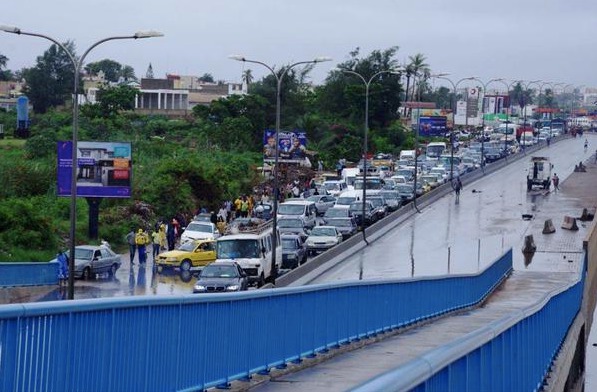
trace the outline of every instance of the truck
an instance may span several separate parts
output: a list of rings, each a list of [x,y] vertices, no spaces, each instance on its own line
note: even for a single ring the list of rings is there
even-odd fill
[[[553,167],[548,157],[535,156],[531,158],[530,164],[527,175],[527,191],[531,191],[534,186],[539,186],[543,189],[549,190],[551,181],[551,171]]]

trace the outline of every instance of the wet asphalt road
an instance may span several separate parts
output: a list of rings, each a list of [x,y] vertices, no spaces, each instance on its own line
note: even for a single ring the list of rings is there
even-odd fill
[[[538,218],[547,217],[553,219],[554,225],[559,228],[564,215],[580,216],[582,209],[574,206],[574,201],[566,197],[564,192],[550,192],[546,194],[538,190],[526,192],[526,172],[530,160],[530,156],[512,163],[504,168],[471,184],[465,182],[460,201],[456,202],[454,193],[447,195],[367,247],[344,260],[335,267],[308,283],[312,284],[347,280],[415,277],[448,274],[474,273],[485,267],[512,246],[514,250],[514,269],[567,271],[578,266],[561,262],[562,256],[558,249],[558,242],[577,241],[581,245],[577,232],[561,233],[562,238],[546,243],[547,248],[551,247],[554,251],[539,252],[530,260],[525,260],[521,251],[525,234],[534,234],[537,240],[542,240],[534,228],[539,224],[542,228],[544,221],[522,221],[522,214],[530,212]],[[563,140],[533,154],[549,157],[554,165],[552,173],[557,173],[560,178],[560,188],[565,187],[565,180],[573,171],[576,164],[589,158],[591,152],[584,152],[583,138]],[[591,145],[597,145],[597,136],[591,133],[588,137]]]

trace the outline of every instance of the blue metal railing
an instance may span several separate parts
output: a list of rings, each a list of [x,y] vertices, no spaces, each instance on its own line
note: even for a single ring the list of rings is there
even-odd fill
[[[47,285],[58,285],[59,281],[58,275],[59,265],[57,262],[4,262],[0,264],[0,287],[13,287],[24,286]]]
[[[141,297],[35,303],[0,306],[0,391],[60,391],[67,390],[110,391],[199,390],[237,380],[345,343],[477,304],[489,295],[512,270],[512,254],[511,250],[480,273],[411,280],[366,281],[253,291],[236,294],[156,297]]]
[[[584,265],[579,280],[565,287],[546,294],[542,300],[516,314],[509,315],[453,342],[443,346],[398,368],[377,377],[355,388],[352,392],[371,391],[488,391],[535,391],[541,389],[543,381],[548,374],[552,363],[558,353],[581,306],[586,274],[587,256],[585,252]]]

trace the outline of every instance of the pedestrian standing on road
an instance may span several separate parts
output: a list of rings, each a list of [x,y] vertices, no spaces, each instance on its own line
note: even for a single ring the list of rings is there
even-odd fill
[[[152,241],[152,258],[155,263],[155,261],[157,256],[159,255],[161,246],[161,241],[160,232],[158,231],[153,231],[151,235]]]
[[[159,227],[159,232],[158,230],[160,241],[160,253],[168,249],[167,237],[166,232],[166,225],[167,224],[161,223]]]
[[[135,242],[138,249],[139,257],[139,261],[140,265],[145,265],[147,257],[146,247],[150,242],[148,234],[142,229],[140,228],[135,236]]]
[[[559,178],[555,172],[554,175],[552,179],[553,184],[555,192],[559,190]]]
[[[174,250],[175,245],[176,241],[176,219],[175,221],[174,217],[168,225],[166,233],[167,240],[168,246],[168,250],[170,251]]]
[[[130,264],[133,265],[134,263],[134,259],[136,251],[135,233],[134,229],[130,229],[132,230],[125,236],[126,240],[129,245]]]
[[[457,177],[455,181],[454,188],[456,196],[456,200],[458,203],[459,199],[460,193],[462,189],[462,185],[461,181],[459,177]]]

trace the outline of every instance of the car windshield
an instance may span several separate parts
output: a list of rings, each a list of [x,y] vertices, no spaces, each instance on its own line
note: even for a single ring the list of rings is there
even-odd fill
[[[421,177],[421,180],[427,182],[437,182],[437,177],[432,175],[425,175]]]
[[[282,219],[278,220],[278,227],[283,228],[301,228],[305,225],[304,224],[301,219]]]
[[[367,179],[367,183],[366,185],[367,189],[382,189],[383,183],[382,185],[381,179],[377,178],[369,178]],[[364,183],[363,179],[357,179],[354,184],[354,188],[355,190],[359,190],[363,189],[363,185]]]
[[[257,239],[232,239],[228,240],[217,240],[217,256],[219,259],[252,258],[259,258],[260,254]]]
[[[378,207],[385,205],[383,199],[379,198],[369,198],[369,199],[373,205],[373,206]]]
[[[278,210],[278,214],[283,215],[302,215],[305,209],[305,205],[293,204],[281,204]]]
[[[399,196],[397,192],[395,191],[386,192],[388,191],[384,192],[382,192],[382,194],[384,197],[384,199],[395,199],[399,198]]]
[[[319,202],[321,198],[321,196],[314,195],[316,196],[311,196],[306,199],[306,200],[314,202]]]
[[[402,184],[404,185],[399,185],[397,189],[399,190],[397,191],[404,193],[411,192],[411,193],[413,192],[413,188],[412,186],[407,184]]]
[[[363,203],[354,203],[350,205],[349,210],[354,213],[356,212],[357,213],[361,212],[363,209]],[[370,204],[368,202],[366,206],[366,210],[368,210]]]
[[[331,208],[327,210],[325,214],[325,217],[343,217],[348,216],[348,212],[346,209],[342,208]]]
[[[323,227],[319,226],[320,227],[315,227],[311,232],[310,236],[336,236],[336,232],[334,228],[327,227]]]
[[[340,190],[340,185],[337,183],[324,183],[323,185],[328,191],[339,190]]]
[[[184,242],[177,250],[189,252],[193,252],[196,246],[195,242],[191,241],[186,241],[188,242]]]
[[[185,230],[193,231],[198,232],[211,233],[212,229],[210,225],[198,223],[194,223],[192,222],[187,226]]]
[[[213,263],[203,268],[201,272],[201,278],[233,278],[238,276],[238,271],[236,267],[231,265],[216,265],[219,263]]]
[[[282,238],[281,242],[283,251],[284,250],[293,250],[298,248],[297,242],[295,238]]]
[[[85,249],[75,248],[75,259],[87,260],[91,260],[93,255],[94,251],[90,249]]]
[[[336,200],[335,204],[340,205],[349,205],[356,200],[356,197],[340,197]]]
[[[351,219],[349,218],[334,218],[327,220],[327,224],[331,226],[340,227],[351,226]]]

